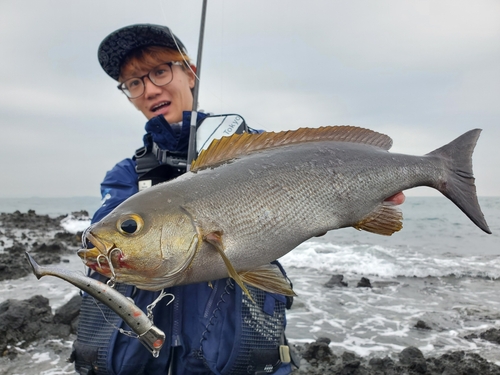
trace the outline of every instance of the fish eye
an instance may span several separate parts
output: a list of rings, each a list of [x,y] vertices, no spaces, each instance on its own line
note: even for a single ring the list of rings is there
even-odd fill
[[[138,232],[142,229],[143,223],[143,222],[140,216],[136,215],[127,215],[120,220],[118,221],[117,226],[118,230],[123,234],[127,235],[128,234],[134,234]]]
[[[125,232],[131,234],[136,232],[138,228],[138,226],[134,219],[129,219],[122,222],[120,227],[124,233]]]

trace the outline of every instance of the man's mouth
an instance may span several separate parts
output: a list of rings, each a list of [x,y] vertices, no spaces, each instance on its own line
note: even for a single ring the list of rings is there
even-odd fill
[[[168,107],[171,103],[170,101],[163,101],[165,102],[158,103],[151,107],[151,111],[154,112],[156,112],[164,108]]]

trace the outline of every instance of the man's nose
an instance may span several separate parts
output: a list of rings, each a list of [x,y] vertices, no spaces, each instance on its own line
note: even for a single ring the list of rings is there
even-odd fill
[[[161,88],[157,86],[151,81],[149,77],[145,77],[144,80],[144,86],[145,84],[144,93],[145,97],[150,97],[155,96],[160,93],[161,93]]]

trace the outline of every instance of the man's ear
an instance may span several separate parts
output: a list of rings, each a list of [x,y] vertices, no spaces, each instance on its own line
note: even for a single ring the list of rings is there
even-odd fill
[[[190,65],[189,76],[190,76],[190,80],[189,84],[191,89],[193,89],[194,88],[197,77],[196,76],[197,69],[195,65]]]

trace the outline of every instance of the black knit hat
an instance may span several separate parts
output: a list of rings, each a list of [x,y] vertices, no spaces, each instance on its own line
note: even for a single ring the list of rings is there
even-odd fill
[[[115,80],[118,80],[120,72],[121,65],[125,57],[134,49],[147,46],[161,46],[177,50],[180,48],[183,53],[186,53],[186,49],[182,42],[165,26],[149,24],[136,24],[119,29],[107,36],[101,43],[98,49],[98,59],[100,64],[106,73]]]

